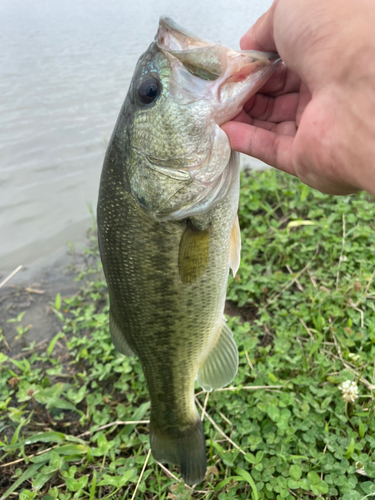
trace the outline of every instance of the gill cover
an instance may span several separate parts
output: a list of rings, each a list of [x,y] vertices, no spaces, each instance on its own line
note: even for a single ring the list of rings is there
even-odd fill
[[[157,34],[154,41],[138,63],[131,90],[135,109],[135,116],[129,131],[130,147],[128,166],[128,175],[131,191],[140,206],[155,220],[178,220],[205,213],[226,195],[238,173],[238,155],[231,152],[228,138],[219,125],[237,116],[244,104],[270,76],[278,64],[277,55],[252,51],[233,51],[217,43],[213,43],[194,36],[167,18],[161,18]]]

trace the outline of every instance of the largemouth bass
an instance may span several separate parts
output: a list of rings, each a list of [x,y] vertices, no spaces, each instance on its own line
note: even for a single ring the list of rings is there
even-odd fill
[[[233,381],[238,365],[237,347],[223,315],[229,267],[236,273],[240,259],[240,234],[237,215],[239,192],[239,155],[231,151],[228,138],[219,126],[237,115],[246,101],[264,84],[278,65],[277,55],[250,51],[234,51],[191,35],[168,18],[162,18],[154,41],[138,61],[131,84],[108,147],[102,173],[97,214],[100,251],[110,296],[110,330],[113,343],[120,352],[129,355],[136,354],[141,361],[151,401],[150,439],[153,456],[157,461],[180,465],[183,479],[189,484],[200,483],[206,472],[206,451],[202,424],[194,403],[194,380],[207,392],[222,387]]]

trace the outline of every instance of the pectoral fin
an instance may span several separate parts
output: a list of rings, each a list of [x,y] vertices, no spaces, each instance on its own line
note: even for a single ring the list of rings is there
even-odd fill
[[[231,235],[230,246],[229,265],[233,272],[233,276],[235,276],[238,270],[240,264],[241,242],[241,236],[238,215],[236,215],[234,223],[232,228]]]
[[[238,351],[231,331],[226,322],[223,316],[223,322],[216,342],[201,366],[198,372],[198,384],[206,391],[216,390],[229,384],[234,378],[237,372],[238,366]]]
[[[207,267],[209,258],[209,247],[210,227],[204,230],[200,230],[196,228],[189,222],[181,238],[179,252],[179,259],[178,263],[180,276],[183,283],[190,284],[196,281],[205,271]]]
[[[109,325],[111,336],[112,341],[116,349],[121,353],[127,356],[133,356],[135,355],[133,351],[128,344],[121,330],[114,319],[112,314],[110,311]]]

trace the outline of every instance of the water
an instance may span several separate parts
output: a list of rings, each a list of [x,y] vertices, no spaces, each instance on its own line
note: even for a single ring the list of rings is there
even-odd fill
[[[193,0],[188,2],[137,0],[63,0],[36,1],[32,0],[0,0],[0,273],[7,273],[20,264],[31,266],[37,261],[46,261],[48,256],[65,247],[67,240],[75,242],[83,240],[89,217],[88,203],[95,209],[101,169],[106,147],[128,87],[136,61],[155,36],[159,15],[167,15],[197,35],[237,48],[240,37],[248,28],[271,4],[271,0]]]

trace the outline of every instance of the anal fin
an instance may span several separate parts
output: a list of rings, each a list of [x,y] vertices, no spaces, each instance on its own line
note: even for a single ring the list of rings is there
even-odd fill
[[[206,391],[216,390],[229,384],[234,378],[237,372],[238,366],[238,350],[231,331],[226,322],[223,316],[223,321],[215,343],[208,355],[200,367],[198,373],[198,384]]]
[[[241,236],[238,216],[237,214],[234,222],[231,233],[230,248],[229,261],[229,265],[232,270],[234,277],[238,270],[240,264],[241,242]]]
[[[135,356],[133,351],[128,344],[123,333],[117,324],[113,317],[112,313],[110,311],[109,322],[109,327],[112,341],[116,349],[121,353],[127,356]]]

